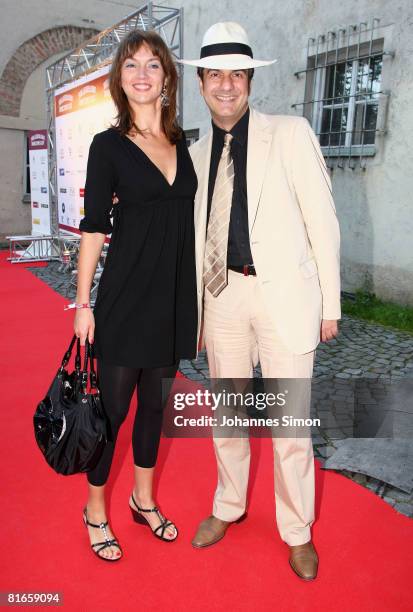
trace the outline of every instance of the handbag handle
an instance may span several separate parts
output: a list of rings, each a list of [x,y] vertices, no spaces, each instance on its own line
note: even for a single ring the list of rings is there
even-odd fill
[[[66,367],[70,359],[72,353],[73,347],[77,338],[76,335],[74,335],[67,350],[64,355],[61,364],[61,370]],[[78,343],[80,347],[80,340]]]
[[[65,353],[61,363],[61,370],[66,367],[71,357],[72,351],[73,351],[73,347],[77,339],[77,346],[75,360],[75,368],[78,373],[81,367],[80,344],[80,339],[74,335],[66,352]]]
[[[97,382],[97,376],[95,371],[94,362],[94,347],[93,343],[89,345],[90,372],[90,382],[91,388],[96,390],[99,394],[99,390]]]
[[[85,349],[84,364],[81,376],[81,382],[84,394],[86,393],[88,377],[88,365],[90,361],[90,382],[91,388],[95,390],[99,393],[99,389],[97,383],[97,378],[94,366],[94,354],[93,343],[90,343],[86,338],[85,345]]]
[[[95,390],[99,393],[99,389],[97,383],[97,377],[94,365],[94,353],[93,344],[90,343],[86,337],[84,364],[81,376],[81,383],[85,393],[86,390],[88,375],[88,363],[90,360],[90,382],[91,388]],[[77,341],[77,345],[75,361],[75,369],[80,373],[81,364],[80,347],[80,339],[74,335],[66,352],[63,357],[60,369],[62,371],[67,365],[71,357],[71,356],[75,342]]]

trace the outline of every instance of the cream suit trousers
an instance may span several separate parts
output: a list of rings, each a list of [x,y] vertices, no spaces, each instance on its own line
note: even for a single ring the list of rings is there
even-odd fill
[[[294,354],[287,349],[278,336],[265,308],[261,293],[259,279],[255,276],[246,276],[228,269],[228,286],[215,298],[206,290],[204,298],[204,333],[211,378],[251,378],[254,364],[260,361],[263,378],[312,378],[314,351],[303,354]],[[314,462],[311,438],[273,438],[276,520],[281,538],[289,545],[299,545],[311,540],[310,528],[314,520]],[[235,521],[245,512],[250,462],[250,447],[248,438],[227,438],[213,437],[218,469],[218,482],[213,505],[213,515],[222,520]],[[310,396],[308,394],[308,405],[301,408],[309,411]]]

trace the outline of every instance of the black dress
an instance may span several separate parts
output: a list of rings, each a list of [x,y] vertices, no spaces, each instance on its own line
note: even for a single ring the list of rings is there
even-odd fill
[[[140,368],[152,368],[170,365],[182,358],[194,358],[196,353],[197,307],[193,209],[197,180],[184,136],[177,143],[177,169],[175,181],[170,185],[160,170],[136,144],[112,127],[105,131],[95,135],[90,147],[85,188],[85,215],[78,228],[84,232],[112,233],[105,264],[98,290],[94,312],[96,325],[94,346],[96,356],[108,364]],[[120,202],[112,206],[112,195],[115,191]]]

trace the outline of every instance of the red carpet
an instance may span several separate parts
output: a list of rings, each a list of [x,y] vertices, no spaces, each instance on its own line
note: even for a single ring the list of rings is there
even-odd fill
[[[317,520],[312,534],[321,558],[318,580],[313,583],[302,583],[291,571],[287,562],[287,549],[277,534],[274,518],[271,447],[269,440],[253,440],[252,496],[248,520],[231,528],[223,541],[208,550],[193,550],[189,541],[199,520],[210,513],[216,475],[211,440],[163,440],[161,446],[158,493],[161,508],[179,525],[180,535],[178,542],[168,545],[154,539],[149,530],[132,523],[127,503],[132,484],[130,437],[133,410],[121,431],[110,486],[110,519],[126,555],[117,565],[101,562],[92,555],[81,517],[86,491],[85,476],[63,477],[55,475],[47,466],[35,444],[32,429],[32,417],[36,404],[44,394],[71,335],[73,314],[62,311],[66,301],[22,267],[5,262],[5,253],[0,253],[2,352],[0,362],[2,377],[2,406],[0,418],[2,437],[1,481],[2,485],[2,543],[0,591],[50,592],[61,591],[64,597],[64,609],[69,611],[188,610],[280,610],[284,612],[323,610],[346,611],[399,611],[412,609],[413,521],[397,513],[372,493],[342,476],[317,469]]]

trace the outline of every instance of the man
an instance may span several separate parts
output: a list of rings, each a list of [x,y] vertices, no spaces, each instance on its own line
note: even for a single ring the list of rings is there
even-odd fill
[[[296,116],[264,115],[249,107],[248,101],[254,69],[274,62],[254,60],[246,31],[237,23],[226,22],[212,25],[204,36],[200,60],[181,60],[198,67],[200,91],[211,113],[212,130],[190,148],[199,183],[195,206],[196,246],[199,307],[211,378],[247,378],[252,376],[253,365],[259,360],[264,378],[311,378],[316,347],[319,341],[327,341],[337,335],[337,321],[340,317],[339,232],[329,177],[318,141],[307,120]],[[311,540],[310,528],[314,520],[314,463],[311,438],[273,438],[277,525],[282,539],[290,546],[290,566],[302,579],[311,580],[317,576],[318,558]],[[228,527],[245,516],[250,457],[248,437],[213,437],[218,467],[218,484],[213,503],[213,514],[201,523],[192,543],[197,549],[211,545],[223,538]]]

